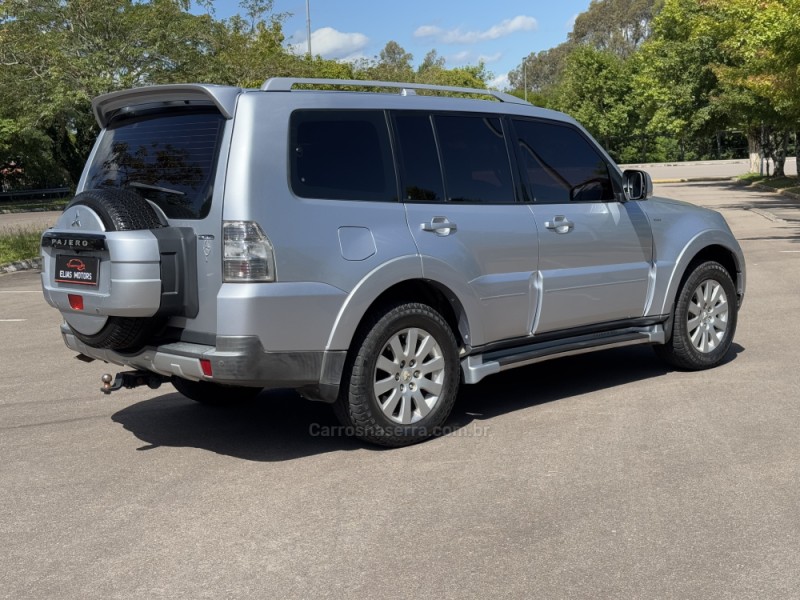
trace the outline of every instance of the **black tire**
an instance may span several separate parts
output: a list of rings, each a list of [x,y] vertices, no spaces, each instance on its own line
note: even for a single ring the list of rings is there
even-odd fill
[[[227,385],[204,381],[192,381],[177,377],[172,377],[171,384],[184,396],[201,404],[212,406],[222,406],[239,404],[247,402],[253,399],[261,392],[263,388]]]
[[[87,207],[97,214],[107,231],[128,231],[159,228],[162,224],[155,212],[146,200],[132,191],[118,189],[88,190],[77,195],[66,208],[78,205]],[[110,316],[101,330],[94,334],[85,334],[72,328],[76,338],[94,348],[131,352],[140,349],[151,335],[163,325],[161,319],[147,318],[117,317]]]
[[[352,347],[338,401],[335,405],[335,413],[348,432],[363,440],[383,446],[398,447],[418,443],[441,432],[441,426],[449,416],[457,396],[460,378],[457,342],[449,325],[437,311],[425,304],[409,303],[399,305],[375,316],[367,325]],[[392,350],[391,341],[410,350],[402,360]],[[395,374],[379,367],[379,360],[384,365],[392,363]],[[379,396],[379,387],[388,385],[392,388]],[[424,335],[418,337],[413,331],[421,330]]]
[[[709,261],[696,264],[685,279],[676,299],[670,340],[664,345],[653,346],[657,355],[671,365],[683,370],[701,370],[715,367],[723,361],[730,348],[736,328],[738,316],[738,300],[734,283],[728,271],[718,262]],[[709,292],[707,300],[703,299],[702,290]]]

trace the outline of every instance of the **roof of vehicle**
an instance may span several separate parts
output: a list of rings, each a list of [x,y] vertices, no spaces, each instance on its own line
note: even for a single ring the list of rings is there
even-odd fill
[[[352,100],[359,108],[375,104],[375,99],[379,97],[386,108],[442,108],[441,102],[445,99],[449,101],[447,110],[486,110],[490,112],[539,116],[565,121],[574,122],[569,116],[559,112],[540,108],[512,95],[494,90],[413,83],[397,82],[278,77],[266,80],[260,89],[243,89],[238,87],[207,84],[173,84],[149,86],[113,92],[95,98],[92,105],[99,126],[106,127],[113,117],[132,106],[151,105],[173,106],[190,104],[215,106],[225,118],[233,118],[237,97],[241,94],[283,94],[287,93],[325,95],[329,100],[332,95],[338,98],[333,104],[340,105]]]

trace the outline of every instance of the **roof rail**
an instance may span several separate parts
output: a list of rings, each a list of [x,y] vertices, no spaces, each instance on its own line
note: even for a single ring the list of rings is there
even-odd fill
[[[378,81],[308,78],[275,77],[265,81],[260,90],[265,91],[289,92],[298,85],[338,86],[382,88],[399,89],[401,95],[415,95],[415,90],[421,90],[465,94],[494,97],[497,101],[519,104],[529,104],[528,102],[507,93],[484,89],[414,83],[406,83]]]

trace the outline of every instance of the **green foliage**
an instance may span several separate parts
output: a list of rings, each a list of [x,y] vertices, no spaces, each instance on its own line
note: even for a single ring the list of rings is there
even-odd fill
[[[580,46],[567,57],[565,72],[558,87],[558,108],[568,113],[584,125],[606,148],[614,156],[620,156],[620,142],[628,136],[630,119],[630,107],[627,101],[631,91],[628,85],[627,69],[624,61],[615,54],[606,50],[598,50],[588,46]]]
[[[281,76],[408,81],[484,88],[490,75],[482,65],[447,70],[435,51],[429,52],[416,72],[412,67],[412,56],[393,40],[386,44],[379,56],[352,64],[292,54],[284,45],[283,14],[273,12],[273,0],[241,0],[241,14],[222,20],[215,18],[213,0],[201,0],[196,4],[205,9],[205,14],[192,14],[188,0],[0,0],[0,184],[5,188],[75,185],[98,131],[90,107],[92,98],[104,93],[137,86],[193,81],[257,88],[269,77]]]
[[[0,231],[0,264],[4,264],[22,260],[34,258],[39,255],[39,246],[42,233],[41,229],[29,227],[27,228],[5,228]]]
[[[592,0],[588,9],[577,16],[569,40],[576,45],[587,45],[599,50],[608,51],[622,58],[626,58],[633,54],[649,36],[651,23],[661,6],[662,0]]]

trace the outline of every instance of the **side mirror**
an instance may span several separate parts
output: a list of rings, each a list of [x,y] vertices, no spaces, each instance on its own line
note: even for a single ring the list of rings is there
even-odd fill
[[[653,184],[651,176],[646,171],[630,169],[623,172],[623,183],[626,194],[630,200],[643,200],[653,195]]]

